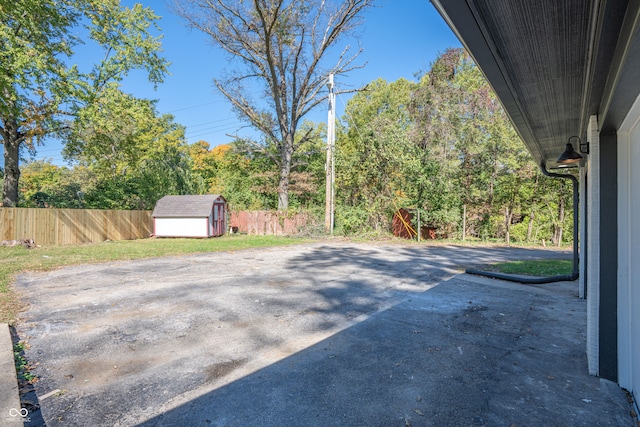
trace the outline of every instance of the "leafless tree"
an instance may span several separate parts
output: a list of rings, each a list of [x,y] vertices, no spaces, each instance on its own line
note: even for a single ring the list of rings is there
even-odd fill
[[[339,46],[345,35],[350,34],[361,23],[363,13],[375,0],[174,0],[173,10],[188,22],[189,26],[207,34],[214,45],[230,54],[231,66],[224,76],[214,78],[215,85],[232,104],[237,113],[263,134],[263,141],[250,141],[252,146],[270,156],[279,167],[278,210],[288,209],[289,180],[294,152],[311,136],[311,131],[296,135],[300,121],[307,113],[327,98],[325,89],[330,73],[339,76],[361,66],[354,63],[361,50],[356,51],[347,44]],[[331,66],[325,65],[332,59]]]

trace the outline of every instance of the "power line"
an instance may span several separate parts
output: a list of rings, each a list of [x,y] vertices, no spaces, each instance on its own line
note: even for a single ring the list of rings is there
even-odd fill
[[[169,115],[171,113],[188,110],[190,109],[197,108],[204,106],[222,102],[225,102],[225,100],[219,100],[215,101],[211,101],[206,103],[194,105],[168,111]]]
[[[186,136],[192,136],[195,134],[210,133],[228,130],[234,128],[239,128],[244,126],[244,124],[237,122],[232,122],[230,123],[223,123],[216,125],[211,126],[197,129],[189,129],[188,127],[186,133],[185,131]]]
[[[233,118],[225,118],[223,119],[215,120],[198,124],[194,125],[182,125],[188,128],[191,128],[203,126],[211,124],[216,123],[226,122],[232,120],[236,120],[237,122],[237,119]]]
[[[191,134],[187,137],[190,138],[197,138],[203,136],[210,135],[216,132],[201,132],[203,133]],[[234,126],[227,128],[221,129],[217,132],[230,131],[235,130],[238,128]]]
[[[187,136],[192,136],[195,134],[208,133],[212,133],[226,130],[239,127],[237,124],[226,124],[224,125],[214,126],[207,128],[200,129],[191,131],[188,131],[184,134]]]

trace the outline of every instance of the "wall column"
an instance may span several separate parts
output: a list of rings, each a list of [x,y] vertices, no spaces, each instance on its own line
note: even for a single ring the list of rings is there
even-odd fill
[[[599,354],[598,350],[599,330],[599,278],[600,274],[599,251],[599,231],[600,211],[599,207],[600,193],[599,165],[600,147],[600,138],[597,117],[591,115],[587,132],[590,153],[587,160],[585,177],[587,190],[584,197],[587,216],[583,226],[586,230],[586,239],[582,245],[585,249],[585,268],[587,303],[587,355],[589,374],[598,375]]]
[[[618,322],[617,299],[618,286],[617,282],[618,274],[618,176],[617,162],[618,138],[616,132],[600,132],[600,187],[607,191],[600,191],[599,256],[600,267],[599,318],[599,349],[598,364],[599,376],[616,382],[618,381]]]

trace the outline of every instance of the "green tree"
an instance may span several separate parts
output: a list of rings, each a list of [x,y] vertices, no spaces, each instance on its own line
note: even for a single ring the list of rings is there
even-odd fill
[[[340,76],[355,68],[353,62],[359,53],[351,54],[348,47],[339,54],[333,65],[326,65],[329,54],[342,38],[360,23],[362,12],[372,4],[373,0],[351,0],[341,1],[307,0],[298,1],[282,0],[228,1],[191,0],[174,2],[175,11],[192,26],[211,37],[211,42],[228,53],[235,66],[225,77],[213,80],[216,86],[231,103],[239,115],[262,133],[262,142],[247,141],[254,151],[260,151],[278,166],[277,179],[278,209],[287,210],[289,203],[290,177],[295,154],[313,135],[308,132],[298,133],[302,118],[327,97],[322,93],[330,74]],[[256,92],[261,95],[254,99]]]
[[[131,69],[144,69],[153,84],[161,83],[168,64],[160,56],[160,37],[152,35],[150,31],[158,17],[150,10],[138,4],[131,8],[121,7],[118,0],[0,0],[0,112],[0,134],[4,148],[4,169],[3,206],[13,206],[17,203],[20,173],[19,163],[21,146],[33,150],[45,137],[63,131],[69,117],[74,115],[79,106],[87,104],[106,87],[118,84]],[[81,70],[73,61],[74,49],[86,42],[103,56],[90,70]],[[87,34],[85,39],[77,34]]]
[[[412,179],[406,172],[408,167],[413,164],[416,152],[409,138],[412,124],[408,109],[409,97],[416,85],[404,79],[391,83],[378,79],[350,99],[345,110],[344,121],[347,128],[337,137],[336,150],[337,226],[348,232],[366,229],[377,231],[388,230],[391,216],[395,210],[403,204],[410,195],[407,190]]]
[[[326,152],[326,123],[317,124],[306,120],[301,126],[302,132],[309,137],[300,145],[293,158],[290,191],[290,208],[313,210],[323,209],[325,202],[325,174]]]
[[[220,194],[223,191],[217,191],[217,179],[219,164],[223,157],[225,151],[231,148],[228,144],[211,149],[208,142],[201,140],[189,146],[189,152],[192,162],[193,173],[203,182],[208,192]]]
[[[20,188],[20,204],[24,206],[44,208],[48,207],[65,208],[75,208],[80,207],[80,201],[81,189],[79,184],[70,179],[71,171],[65,167],[60,167],[53,164],[48,161],[34,161],[26,164],[22,169],[22,176]]]
[[[455,235],[463,230],[462,223],[466,220],[466,235],[484,238],[502,238],[509,242],[513,240],[549,240],[557,244],[570,224],[570,193],[564,183],[545,178],[531,159],[479,69],[462,49],[449,49],[436,59],[429,70],[414,84],[403,79],[390,83],[380,80],[371,83],[349,101],[343,122],[346,128],[342,129],[337,141],[338,197],[337,224],[344,232],[387,231],[393,212],[399,207],[419,208],[423,224],[437,227],[442,235]]]
[[[430,209],[444,206],[440,216],[438,225],[450,233],[455,232],[460,222],[460,211],[466,210],[465,224],[466,233],[480,237],[499,236],[509,241],[511,233],[511,224],[522,221],[536,174],[537,167],[531,160],[484,77],[463,49],[449,49],[433,63],[431,70],[422,77],[419,88],[412,96],[412,111],[416,126],[416,135],[425,155],[437,160],[436,173],[427,174],[429,184],[439,190],[425,195],[430,204],[423,216],[429,219]]]
[[[212,189],[214,193],[223,194],[233,210],[253,210],[272,209],[276,207],[276,203],[272,186],[268,184],[269,177],[274,178],[268,174],[270,162],[260,153],[256,153],[246,148],[246,143],[242,140],[235,140],[230,144],[228,149],[224,149],[218,158],[216,175]]]
[[[37,160],[26,163],[22,168],[19,197],[21,206],[44,208],[85,208],[84,196],[94,188],[96,180],[95,175],[85,168],[77,166],[71,169],[63,166],[57,166],[48,161]]]
[[[153,101],[137,99],[112,86],[104,89],[91,103],[78,111],[76,118],[67,134],[67,143],[63,151],[65,157],[92,171],[97,177],[97,191],[87,193],[85,200],[93,207],[151,209],[160,197],[169,194],[202,193],[205,189],[204,182],[192,173],[191,158],[184,134],[184,127],[175,123],[171,115],[158,116]]]
[[[230,144],[218,146],[210,149],[208,143],[197,142],[190,147],[195,173],[200,174],[208,184],[209,192],[223,194],[232,207],[237,210],[252,209],[277,209],[277,198],[278,172],[274,171],[271,159],[264,151],[254,151],[245,140],[236,140]],[[304,208],[312,210],[324,205],[325,126],[304,121],[300,128],[310,136],[293,157],[290,184],[290,201],[289,208]]]

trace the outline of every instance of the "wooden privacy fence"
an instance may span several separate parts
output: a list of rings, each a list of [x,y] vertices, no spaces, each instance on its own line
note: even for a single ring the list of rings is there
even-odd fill
[[[12,208],[0,208],[0,240],[14,240],[33,239],[36,244],[51,245],[79,244],[83,243],[100,242],[107,240],[129,240],[149,237],[153,232],[152,211],[145,211],[70,209]]]
[[[22,208],[0,208],[0,240],[14,241],[31,239],[38,245],[59,245],[93,243],[109,240],[129,240],[147,238],[154,233],[152,211],[102,210],[80,209]],[[234,231],[251,235],[293,235],[312,222],[312,216],[306,213],[290,214],[272,211],[233,211],[230,215],[229,225]]]
[[[292,235],[297,234],[300,230],[311,222],[311,215],[306,213],[290,214],[285,212],[267,211],[231,211],[229,225],[234,232],[245,233],[251,235]]]

